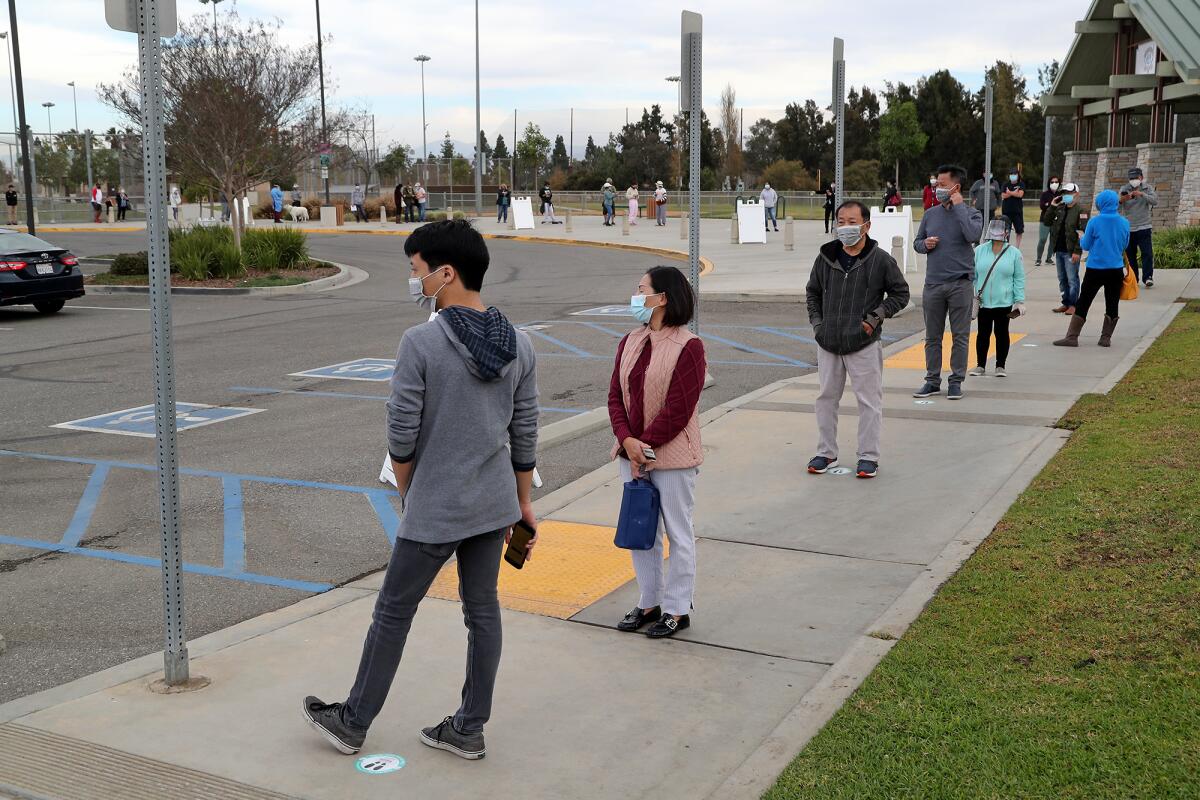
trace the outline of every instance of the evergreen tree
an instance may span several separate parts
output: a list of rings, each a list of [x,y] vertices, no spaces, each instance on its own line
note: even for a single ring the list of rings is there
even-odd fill
[[[556,168],[567,169],[569,166],[569,159],[564,139],[561,134],[556,136],[551,157],[552,166]]]

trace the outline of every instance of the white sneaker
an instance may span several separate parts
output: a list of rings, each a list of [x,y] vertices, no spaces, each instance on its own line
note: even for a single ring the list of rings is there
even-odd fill
[[[1007,373],[1003,367],[997,367],[994,371],[995,377],[1006,377]]]
[[[977,366],[969,371],[968,374],[970,376],[982,376],[986,374],[986,368],[983,366]]]

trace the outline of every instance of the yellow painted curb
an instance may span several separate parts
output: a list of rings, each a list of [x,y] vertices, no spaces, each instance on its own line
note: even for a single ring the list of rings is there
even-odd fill
[[[130,227],[108,227],[102,226],[94,228],[81,228],[46,226],[37,226],[38,232],[82,233],[103,232],[135,232],[144,231],[144,228]],[[25,226],[21,226],[16,229],[27,233]]]

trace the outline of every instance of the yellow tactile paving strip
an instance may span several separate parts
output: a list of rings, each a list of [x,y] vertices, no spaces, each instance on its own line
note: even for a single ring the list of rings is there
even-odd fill
[[[885,367],[901,369],[923,370],[926,368],[924,343],[922,342],[911,346],[900,352],[886,359],[884,363]],[[950,370],[952,338],[950,333],[945,333],[942,350],[943,362],[942,366],[943,370]],[[974,364],[975,343],[977,338],[977,333],[973,331],[970,335],[969,350],[969,364]],[[1023,333],[1010,333],[1010,342],[1014,344],[1027,335]],[[993,358],[996,351],[994,335],[992,336],[988,355]]]
[[[503,608],[561,619],[567,619],[634,578],[630,553],[613,545],[615,529],[611,527],[547,520],[539,524],[539,540],[532,560],[521,570],[516,570],[505,562],[501,563],[498,586],[500,602]],[[451,562],[444,567],[428,593],[431,597],[455,601],[459,600],[457,565]]]

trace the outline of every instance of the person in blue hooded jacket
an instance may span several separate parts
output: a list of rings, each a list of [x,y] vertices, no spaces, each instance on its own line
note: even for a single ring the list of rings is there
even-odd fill
[[[1105,295],[1105,313],[1099,345],[1108,348],[1118,319],[1118,307],[1125,274],[1125,253],[1130,237],[1130,223],[1118,211],[1119,199],[1117,193],[1111,190],[1104,190],[1096,197],[1096,205],[1100,214],[1091,218],[1079,243],[1081,250],[1088,252],[1088,260],[1078,300],[1065,337],[1052,343],[1057,346],[1076,347],[1091,304],[1102,287]]]

